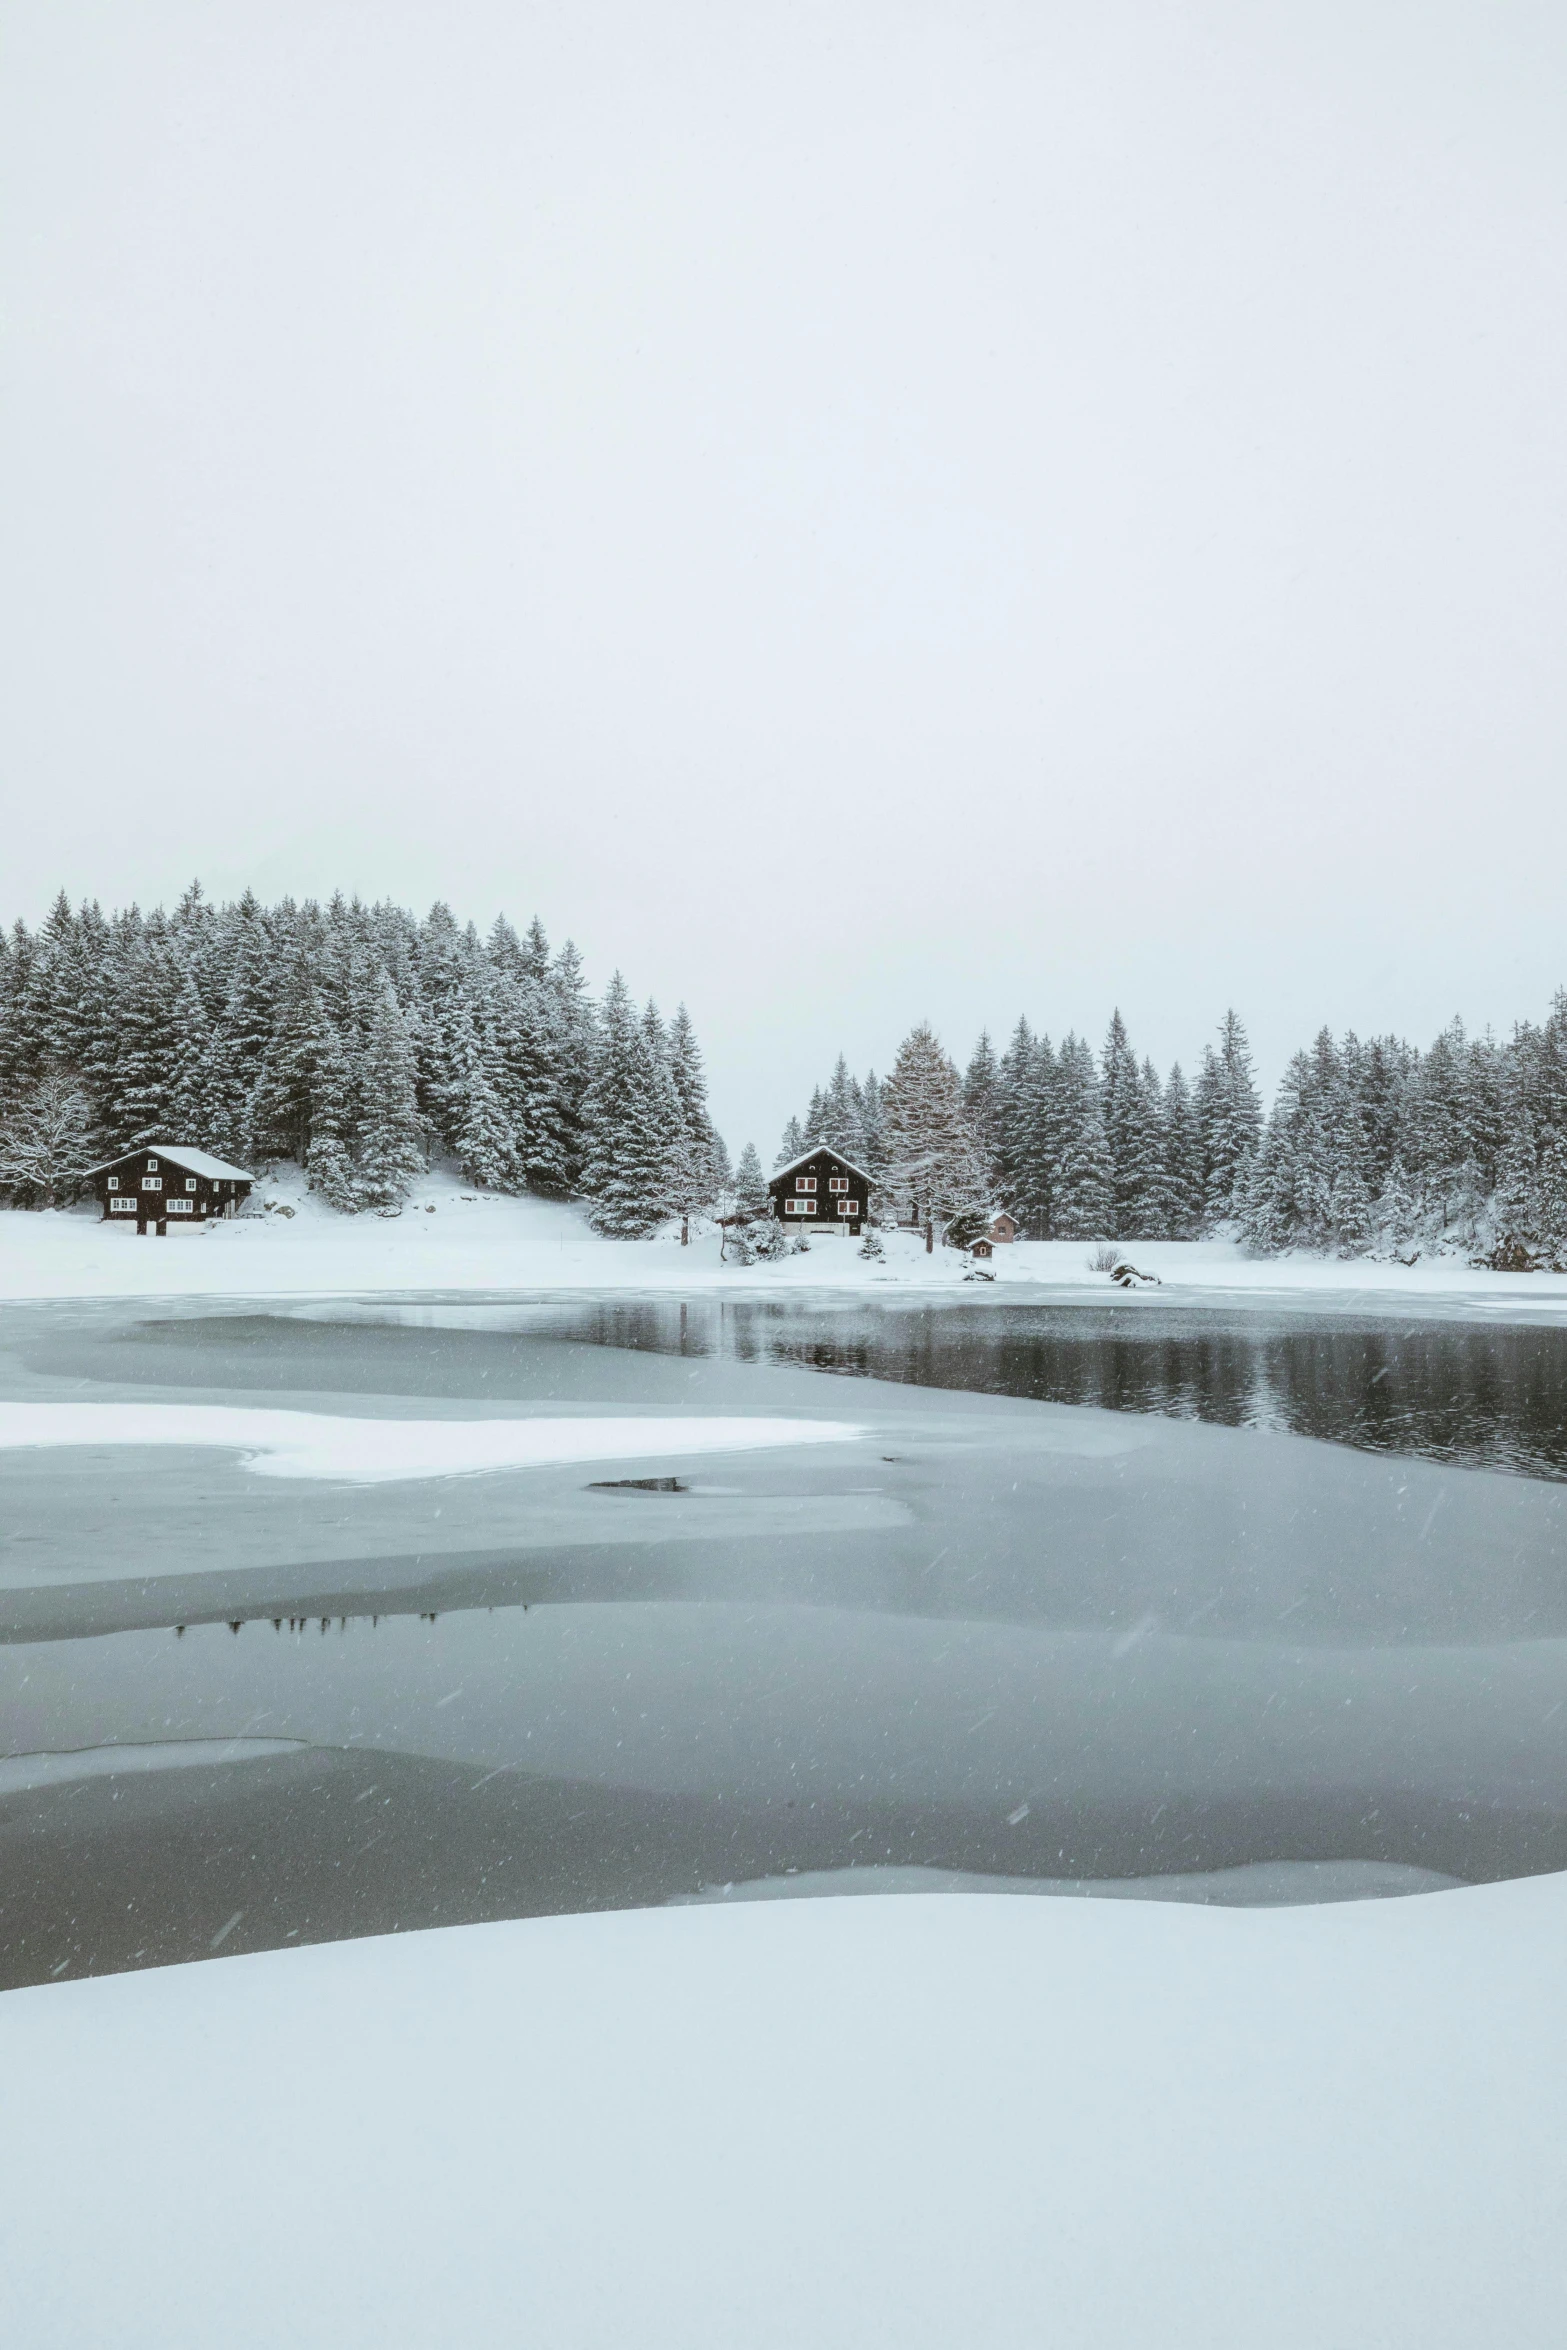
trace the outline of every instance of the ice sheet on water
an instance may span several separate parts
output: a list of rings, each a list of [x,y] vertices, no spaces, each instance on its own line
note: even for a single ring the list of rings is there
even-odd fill
[[[1316,1861],[1265,1861],[1222,1870],[1119,1879],[1050,1879],[954,1871],[918,1866],[872,1866],[794,1873],[704,1888],[697,1894],[678,1897],[673,1906],[738,1901],[894,1895],[991,1894],[1000,1896],[1083,1897],[1192,1903],[1230,1907],[1265,1908],[1398,1897],[1455,1889],[1463,1880],[1433,1870],[1377,1861],[1340,1859]]]

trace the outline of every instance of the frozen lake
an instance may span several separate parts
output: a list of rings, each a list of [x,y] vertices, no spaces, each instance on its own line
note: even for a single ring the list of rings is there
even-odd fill
[[[653,1454],[379,1482],[259,1474],[213,1443],[0,1450],[0,1981],[10,1984],[415,1925],[834,1885],[927,1883],[933,1870],[1027,1887],[1112,1886],[1236,1900],[1310,1898],[1567,1868],[1567,1329],[1329,1307],[859,1306],[484,1301],[391,1304],[10,1306],[0,1320],[0,1402],[286,1410],[391,1423],[652,1416]],[[736,1417],[799,1424],[787,1449],[681,1453],[681,1429]]]

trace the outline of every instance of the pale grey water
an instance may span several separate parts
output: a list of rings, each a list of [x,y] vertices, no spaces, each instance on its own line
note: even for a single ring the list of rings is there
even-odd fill
[[[1567,1332],[1297,1315],[1210,1326],[974,1313],[751,1311],[470,1301],[256,1310],[12,1307],[0,1321],[0,1393],[38,1397],[225,1401],[428,1417],[563,1407],[802,1414],[864,1422],[861,1444],[669,1464],[687,1491],[596,1490],[636,1463],[355,1488],[258,1479],[218,1452],[0,1454],[0,1749],[13,1755],[198,1741],[186,1766],[0,1786],[0,1980],[7,1982],[468,1918],[689,1898],[730,1885],[858,1883],[843,1871],[946,1871],[1023,1883],[1184,1882],[1197,1898],[1309,1897],[1567,1867],[1567,1517],[1556,1412]],[[1066,1388],[1112,1410],[1033,1399]],[[1286,1433],[1303,1416],[1346,1442]]]

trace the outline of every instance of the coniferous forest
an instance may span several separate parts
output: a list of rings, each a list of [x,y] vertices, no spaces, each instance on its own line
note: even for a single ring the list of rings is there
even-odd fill
[[[1264,1254],[1293,1248],[1398,1257],[1459,1253],[1502,1269],[1567,1268],[1567,991],[1558,992],[1543,1024],[1520,1023],[1508,1040],[1469,1036],[1457,1020],[1423,1052],[1395,1037],[1336,1039],[1326,1030],[1291,1060],[1266,1119],[1242,1022],[1228,1012],[1190,1082],[1178,1063],[1165,1078],[1135,1052],[1118,1011],[1098,1053],[1072,1032],[1055,1045],[1020,1019],[1001,1055],[983,1035],[961,1077],[927,1027],[911,1032],[888,1079],[854,1079],[841,1055],[828,1082],[784,1131],[779,1164],[816,1139],[828,1142],[871,1172],[900,1215],[962,1220],[981,1199],[1014,1213],[1029,1238],[1188,1239],[1229,1230]]]
[[[20,922],[0,945],[0,1184],[15,1205],[43,1205],[72,1196],[81,1169],[150,1141],[183,1141],[247,1167],[290,1158],[333,1208],[395,1210],[433,1154],[446,1154],[475,1187],[584,1199],[600,1231],[630,1236],[710,1205],[730,1177],[726,1155],[709,1117],[701,1052],[684,1007],[666,1022],[651,1002],[639,1010],[618,972],[595,1004],[571,942],[553,952],[537,920],[522,937],[502,918],[484,939],[438,903],[421,922],[400,907],[354,901],[211,904],[194,885],[172,911],[103,913],[59,898],[35,936]]]
[[[194,884],[171,913],[72,908],[62,894],[36,934],[19,922],[0,944],[0,1193],[24,1208],[73,1198],[83,1168],[148,1142],[184,1140],[244,1166],[292,1159],[329,1206],[394,1211],[433,1156],[446,1156],[475,1187],[582,1200],[600,1232],[629,1238],[721,1204],[760,1215],[767,1181],[750,1144],[734,1172],[709,1114],[702,1055],[688,1014],[637,1006],[618,971],[596,1001],[571,943],[553,951],[537,919],[521,936],[501,917],[485,938],[439,903],[422,920],[390,904],[210,902]],[[776,1165],[826,1141],[869,1172],[882,1220],[936,1224],[954,1234],[1004,1206],[1030,1238],[1124,1242],[1231,1232],[1265,1254],[1298,1247],[1350,1256],[1461,1253],[1502,1268],[1567,1267],[1567,990],[1540,1024],[1471,1038],[1457,1020],[1423,1051],[1396,1037],[1319,1036],[1293,1058],[1265,1117],[1243,1023],[1229,1011],[1191,1077],[1138,1057],[1118,1011],[1098,1051],[1071,1031],[1056,1044],[1021,1018],[999,1055],[983,1035],[961,1074],[927,1024],[911,1030],[886,1078],[852,1076],[843,1057],[784,1132]]]

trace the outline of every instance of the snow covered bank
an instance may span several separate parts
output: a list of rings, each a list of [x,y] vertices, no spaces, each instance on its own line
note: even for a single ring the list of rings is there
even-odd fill
[[[0,2249],[10,2350],[89,2342],[108,2350],[421,2350],[445,2341],[469,2350],[663,2350],[1037,2350],[1041,2343],[1158,2350],[1455,2350],[1556,2341],[1567,2271],[1567,2037],[1560,2022],[1567,1879],[1548,1878],[1397,1901],[1267,1912],[973,1897],[768,1903],[541,1920],[327,1946],[13,1992],[0,1999]]]
[[[263,1476],[376,1483],[578,1463],[641,1462],[854,1440],[865,1432],[857,1425],[800,1418],[644,1416],[462,1420],[362,1419],[339,1415],[209,1406],[0,1402],[0,1450],[51,1447],[148,1446],[214,1447],[239,1451],[245,1468]]]
[[[848,1237],[820,1233],[806,1252],[768,1267],[721,1262],[717,1234],[705,1233],[683,1250],[674,1240],[608,1241],[595,1236],[578,1209],[542,1200],[466,1192],[445,1174],[431,1174],[398,1217],[340,1216],[325,1208],[291,1174],[258,1187],[256,1214],[157,1240],[99,1221],[94,1212],[0,1212],[0,1298],[197,1295],[246,1297],[425,1292],[716,1294],[754,1298],[808,1293],[938,1297],[957,1303],[1093,1296],[1127,1311],[1158,1311],[1160,1304],[1338,1295],[1377,1309],[1395,1303],[1473,1310],[1504,1318],[1567,1317],[1567,1275],[1495,1273],[1449,1259],[1402,1265],[1309,1256],[1250,1258],[1233,1243],[1136,1243],[1133,1261],[1159,1274],[1163,1288],[1127,1295],[1091,1267],[1085,1243],[1022,1243],[996,1250],[992,1281],[969,1279],[965,1258],[904,1233],[886,1235],[882,1260],[866,1260]]]

